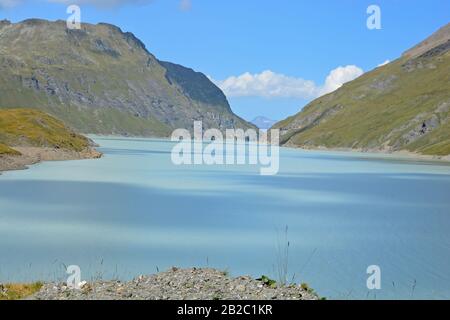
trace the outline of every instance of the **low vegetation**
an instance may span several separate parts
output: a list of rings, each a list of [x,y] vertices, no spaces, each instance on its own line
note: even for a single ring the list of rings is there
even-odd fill
[[[260,281],[265,285],[269,287],[275,288],[276,286],[276,281],[272,279],[271,280],[268,276],[262,275],[261,278],[255,279],[258,281]]]
[[[8,146],[1,143],[0,144],[0,155],[20,155],[20,152],[17,151],[9,147]]]
[[[88,147],[90,143],[86,137],[75,133],[66,127],[63,122],[41,111],[30,109],[16,108],[14,109],[0,109],[0,154],[18,155],[19,153],[13,149],[15,146],[34,147],[47,147],[77,151],[81,151]]]
[[[0,300],[16,300],[25,298],[37,292],[42,288],[43,284],[42,282],[36,282],[29,284],[10,284],[0,285]]]

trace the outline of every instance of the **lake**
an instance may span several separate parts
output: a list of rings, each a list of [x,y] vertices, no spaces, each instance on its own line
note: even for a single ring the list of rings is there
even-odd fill
[[[277,267],[287,265],[289,281],[306,282],[322,296],[332,299],[450,298],[450,166],[444,163],[419,161],[372,154],[306,151],[282,148],[280,154],[280,172],[274,176],[260,176],[258,166],[244,165],[213,166],[203,165],[178,166],[172,165],[170,153],[173,143],[166,140],[94,137],[104,155],[103,159],[40,163],[27,170],[2,173],[0,177],[0,282],[65,279],[65,266],[80,265],[83,279],[110,278],[130,279],[140,274],[154,273],[172,267],[212,267],[229,271],[232,276],[247,274],[258,277],[264,274],[277,280]],[[369,290],[366,285],[367,267],[375,264],[381,269],[381,290]],[[282,254],[288,250],[287,260]]]

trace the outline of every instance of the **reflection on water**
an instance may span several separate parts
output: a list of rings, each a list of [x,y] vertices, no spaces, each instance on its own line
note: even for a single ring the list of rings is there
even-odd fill
[[[289,226],[289,273],[296,281],[307,282],[322,295],[331,298],[450,298],[450,166],[439,163],[427,163],[364,155],[305,151],[282,149],[280,163],[280,173],[275,176],[260,176],[258,166],[173,166],[170,160],[171,142],[159,140],[103,138],[95,137],[105,155],[101,160],[91,160],[41,163],[28,170],[4,173],[0,178],[0,282],[63,279],[65,265],[76,264],[81,266],[84,278],[130,278],[143,273],[150,273],[173,266],[207,266],[230,270],[231,274],[270,275],[275,278],[278,239],[285,226]],[[366,268],[370,265],[380,265],[382,273],[382,290],[370,291],[366,288]]]

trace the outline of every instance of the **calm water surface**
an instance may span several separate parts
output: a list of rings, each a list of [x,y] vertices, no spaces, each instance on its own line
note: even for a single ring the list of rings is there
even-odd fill
[[[64,266],[73,264],[80,265],[84,280],[99,277],[128,279],[140,274],[148,274],[174,266],[187,267],[192,266],[228,269],[232,275],[249,274],[256,277],[265,274],[275,278],[279,252],[285,248],[285,229],[288,225],[289,257],[288,262],[289,278],[299,282],[306,282],[321,295],[330,298],[358,299],[391,298],[450,298],[450,166],[439,163],[429,163],[352,153],[311,152],[288,149],[281,150],[280,171],[277,176],[260,176],[258,166],[174,166],[170,159],[171,142],[159,140],[94,137],[104,155],[103,159],[44,163],[32,166],[29,170],[3,173],[0,178],[0,282],[65,279]],[[378,265],[381,269],[382,290],[369,291],[366,286],[368,265]]]

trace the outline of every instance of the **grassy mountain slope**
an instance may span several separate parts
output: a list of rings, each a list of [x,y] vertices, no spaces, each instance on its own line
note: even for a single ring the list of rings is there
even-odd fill
[[[233,114],[223,93],[203,75],[190,69],[157,60],[133,34],[121,31],[118,27],[107,24],[82,24],[82,30],[68,30],[64,21],[51,22],[37,19],[31,19],[18,23],[0,20],[0,108],[6,108],[18,105],[42,110],[55,116],[81,132],[130,135],[148,135],[167,136],[175,127],[191,128],[193,120],[203,120],[204,127],[216,127],[221,129],[252,126]]]
[[[307,147],[351,148],[388,151],[405,150],[430,155],[450,155],[450,23],[430,39],[424,42],[426,51],[423,44],[407,52],[399,59],[365,74],[357,79],[346,84],[336,91],[315,100],[306,106],[301,112],[278,123],[273,128],[281,128],[282,144]]]
[[[61,121],[56,119],[49,115],[37,110],[29,109],[21,109],[0,109],[0,154],[18,155],[19,153],[12,148],[17,147],[45,147],[68,150],[79,152],[82,151],[90,146],[90,141],[85,137],[75,133],[67,128]]]

